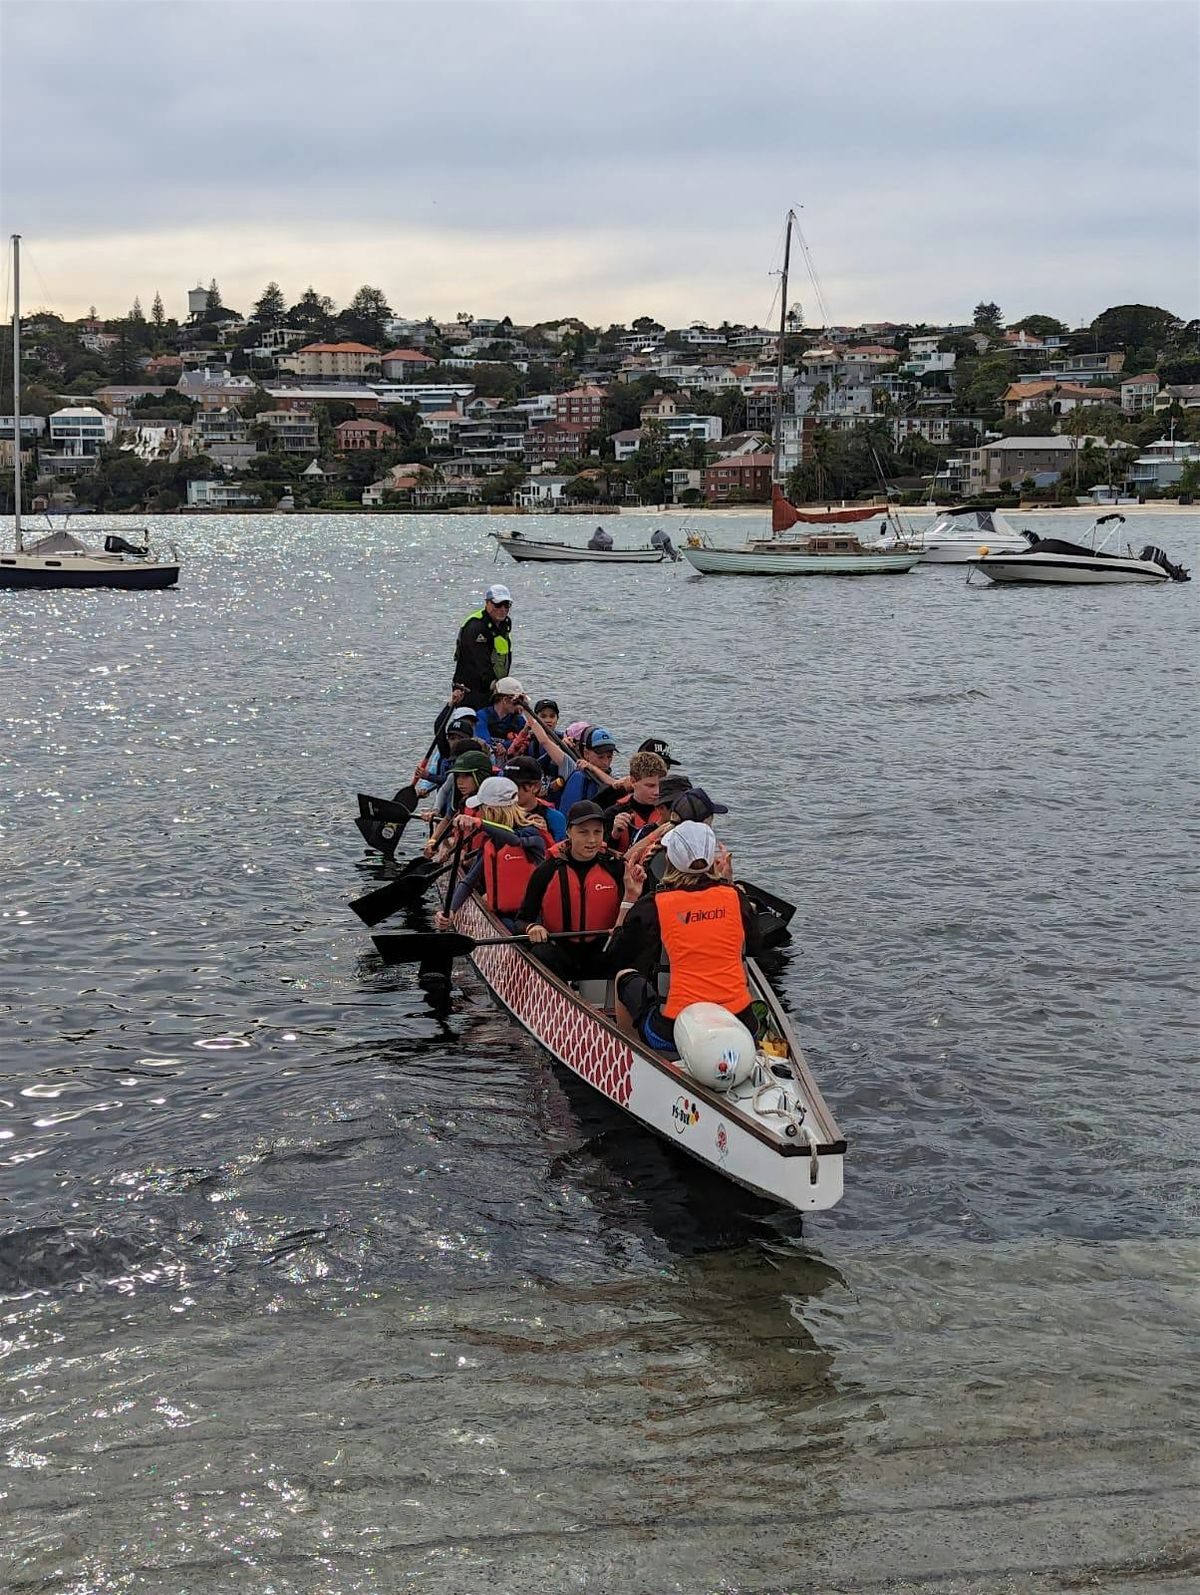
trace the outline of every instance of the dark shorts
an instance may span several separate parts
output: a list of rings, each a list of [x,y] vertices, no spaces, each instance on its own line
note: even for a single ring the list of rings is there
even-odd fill
[[[636,972],[631,972],[618,982],[617,995],[629,1013],[636,1031],[651,1049],[674,1057],[678,1056],[674,1038],[674,1022],[663,1014],[661,997],[655,985]],[[759,1027],[752,1007],[748,1006],[736,1015],[757,1040]]]

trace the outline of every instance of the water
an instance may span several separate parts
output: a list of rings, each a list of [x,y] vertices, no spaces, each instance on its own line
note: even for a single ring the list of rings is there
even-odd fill
[[[0,597],[0,1005],[0,1587],[16,1592],[666,1591],[1183,1589],[1200,1575],[1195,1536],[1196,1031],[1197,585],[1071,591],[970,588],[952,568],[857,582],[699,579],[686,566],[600,570],[494,566],[482,518],[170,518],[188,565],[177,593]],[[407,779],[448,678],[454,629],[496,577],[515,593],[516,671],[528,689],[613,730],[625,752],[657,733],[733,812],[719,823],[741,869],[801,905],[777,979],[850,1145],[845,1202],[805,1226],[689,1165],[549,1063],[468,977],[439,1011],[403,969],[383,971],[345,901],[370,885],[351,820],[356,789],[387,792]],[[1140,515],[1126,529],[1196,567],[1200,518]],[[704,521],[736,541],[749,520]],[[654,523],[614,519],[618,542]]]

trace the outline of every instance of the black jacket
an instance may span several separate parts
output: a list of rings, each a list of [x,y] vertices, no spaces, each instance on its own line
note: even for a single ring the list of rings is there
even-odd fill
[[[478,710],[490,704],[493,684],[499,678],[512,673],[511,618],[496,622],[482,609],[467,618],[458,635],[455,656],[454,679],[467,688],[466,704]]]

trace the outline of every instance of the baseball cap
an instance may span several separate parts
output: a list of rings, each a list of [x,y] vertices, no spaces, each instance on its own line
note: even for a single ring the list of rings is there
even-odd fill
[[[478,791],[466,799],[466,807],[471,809],[486,805],[506,806],[516,802],[518,794],[515,784],[504,776],[490,776],[482,782]]]
[[[504,584],[493,584],[486,589],[485,600],[499,604],[512,602],[512,597],[509,589]]]
[[[589,821],[597,820],[603,822],[605,817],[604,810],[597,804],[588,800],[581,800],[572,804],[567,813],[566,822],[568,827]]]
[[[670,804],[678,797],[692,788],[691,777],[681,773],[670,773],[661,779],[659,790],[659,804]]]
[[[524,696],[524,688],[519,679],[511,676],[506,676],[497,680],[492,694],[493,699],[503,694],[517,698]]]
[[[638,752],[653,752],[662,758],[669,767],[676,765],[680,761],[675,761],[670,755],[670,745],[662,738],[647,738],[639,747]]]
[[[589,730],[588,722],[583,721],[577,721],[569,724],[566,728],[565,735],[572,740],[577,740],[581,738],[585,732]]]
[[[717,814],[724,814],[729,812],[728,806],[714,802],[702,788],[693,787],[673,799],[671,807],[673,816],[679,821],[689,822],[705,820]]]
[[[596,750],[602,748],[612,748],[615,752],[618,747],[611,733],[604,727],[594,727],[587,734],[585,738],[585,747],[590,750]]]
[[[481,749],[466,749],[455,760],[451,767],[451,774],[468,774],[490,776],[492,769],[491,757]]]
[[[533,711],[535,715],[539,715],[545,710],[549,710],[553,712],[557,715],[559,712],[559,706],[557,702],[551,698],[541,698],[533,705]]]
[[[535,781],[540,784],[544,773],[537,760],[527,756],[522,755],[509,759],[503,766],[502,774],[515,783]]]
[[[448,717],[447,724],[447,729],[470,722],[474,726],[476,718],[476,711],[472,708],[465,706],[460,706],[452,711]]]
[[[715,834],[708,826],[689,820],[677,826],[666,835],[664,846],[669,861],[676,869],[683,870],[706,868],[714,862],[717,844]]]

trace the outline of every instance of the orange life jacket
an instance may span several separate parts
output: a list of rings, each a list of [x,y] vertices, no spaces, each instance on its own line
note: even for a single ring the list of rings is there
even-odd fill
[[[483,879],[486,902],[494,914],[513,916],[521,906],[529,880],[537,866],[518,841],[498,843],[485,833],[480,850],[483,862]]]
[[[718,884],[694,890],[659,889],[654,897],[663,947],[670,964],[669,990],[662,1011],[666,1018],[673,1019],[695,1002],[713,1002],[736,1014],[752,1002],[743,962],[745,943],[739,895],[731,885]]]
[[[540,922],[551,933],[576,930],[610,930],[616,924],[622,893],[615,871],[615,862],[611,854],[600,853],[582,874],[568,862],[566,841],[550,849],[548,856],[556,861],[557,868],[543,896],[540,914]]]

